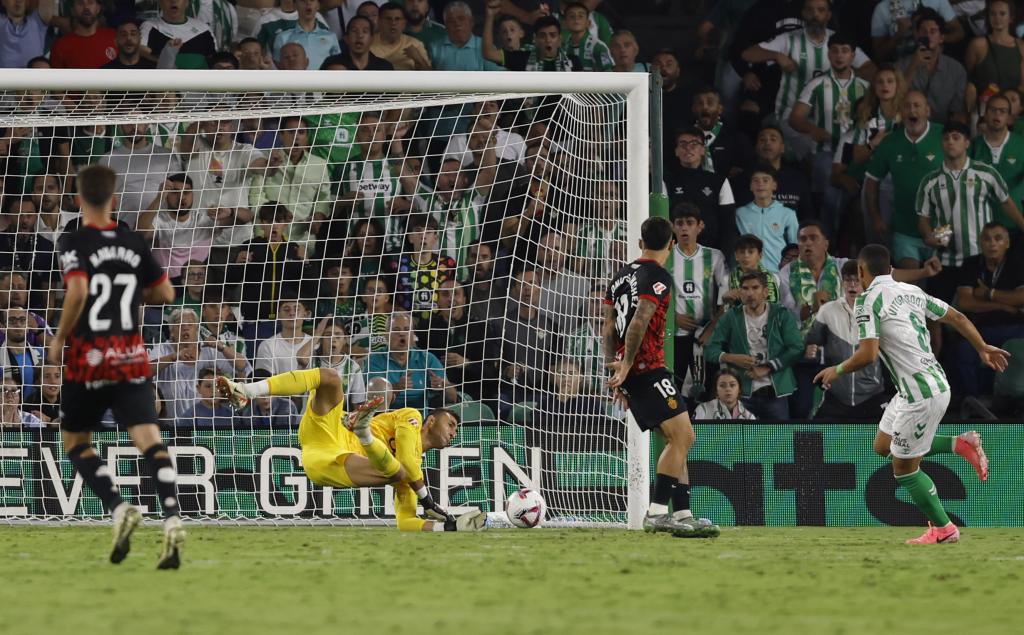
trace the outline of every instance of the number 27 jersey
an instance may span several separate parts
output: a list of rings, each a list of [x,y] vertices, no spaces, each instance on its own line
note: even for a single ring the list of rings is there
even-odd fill
[[[640,374],[665,367],[664,344],[666,317],[673,287],[672,275],[654,260],[640,258],[622,267],[613,277],[604,302],[614,308],[615,332],[617,340],[617,356],[623,354],[625,335],[628,327],[634,317],[640,300],[645,299],[655,302],[656,308],[637,352],[630,374]]]
[[[66,380],[103,385],[126,381],[140,381],[151,376],[146,350],[138,322],[144,289],[158,285],[167,277],[142,237],[130,230],[112,224],[103,228],[86,225],[60,238],[60,264],[65,282],[76,276],[85,276],[88,293],[84,309],[68,340],[68,348],[65,354]]]

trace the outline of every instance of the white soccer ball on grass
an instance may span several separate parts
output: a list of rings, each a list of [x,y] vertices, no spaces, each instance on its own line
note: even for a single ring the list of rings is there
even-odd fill
[[[506,504],[506,513],[509,521],[518,528],[533,528],[541,526],[545,517],[546,504],[542,496],[535,490],[528,488],[522,488],[509,497]]]

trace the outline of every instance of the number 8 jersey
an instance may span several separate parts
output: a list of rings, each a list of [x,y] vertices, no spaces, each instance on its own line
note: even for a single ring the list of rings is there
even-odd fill
[[[617,340],[617,358],[622,356],[626,331],[635,313],[641,298],[655,302],[656,309],[638,350],[630,374],[642,374],[665,366],[664,347],[666,316],[673,287],[672,275],[654,260],[641,258],[624,266],[613,276],[604,303],[613,306],[615,317],[615,332]]]
[[[946,303],[923,292],[919,287],[894,281],[891,275],[881,275],[874,278],[868,289],[859,296],[856,302],[855,313],[859,339],[878,339],[881,359],[889,371],[900,394],[909,404],[949,390],[949,383],[945,373],[932,351],[926,321],[941,319],[949,308]]]
[[[60,263],[65,282],[75,276],[85,276],[87,283],[88,295],[83,311],[68,340],[68,348],[65,352],[66,381],[81,382],[96,387],[127,381],[138,382],[151,376],[147,353],[138,323],[143,290],[158,285],[167,277],[142,237],[134,232],[113,223],[103,228],[85,225],[72,233],[65,233],[59,241]]]

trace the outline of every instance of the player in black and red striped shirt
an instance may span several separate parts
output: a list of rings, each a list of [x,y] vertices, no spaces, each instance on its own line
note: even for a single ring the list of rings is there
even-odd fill
[[[659,430],[667,443],[658,461],[654,494],[644,522],[644,530],[669,532],[682,537],[712,537],[719,535],[719,528],[706,519],[695,519],[690,510],[690,491],[685,458],[696,437],[674,376],[664,365],[664,339],[667,313],[673,289],[673,277],[664,267],[671,253],[674,237],[672,225],[664,218],[649,218],[641,227],[641,257],[623,267],[613,276],[606,295],[603,334],[607,366],[614,372],[608,383],[619,400],[624,400],[641,430]],[[675,507],[673,513],[669,513],[669,502]]]
[[[81,199],[82,227],[63,236],[58,244],[65,287],[65,297],[58,331],[49,345],[47,356],[51,364],[65,363],[65,381],[62,387],[61,424],[64,445],[73,464],[113,516],[114,539],[110,559],[117,564],[129,553],[131,535],[142,519],[139,510],[122,499],[108,469],[92,446],[92,431],[98,429],[105,410],[110,409],[119,425],[125,426],[151,472],[164,514],[164,547],[158,562],[158,568],[178,568],[185,534],[179,514],[176,489],[176,473],[159,431],[149,360],[138,322],[141,303],[166,303],[174,300],[174,289],[141,236],[113,222],[111,209],[117,174],[107,166],[90,165],[79,172],[76,185]]]

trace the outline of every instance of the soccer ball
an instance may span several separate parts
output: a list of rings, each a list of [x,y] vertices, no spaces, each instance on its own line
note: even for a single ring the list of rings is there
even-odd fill
[[[518,528],[532,528],[539,527],[543,522],[546,509],[546,504],[543,498],[537,491],[527,488],[522,488],[509,497],[506,504],[506,513],[509,521]]]

